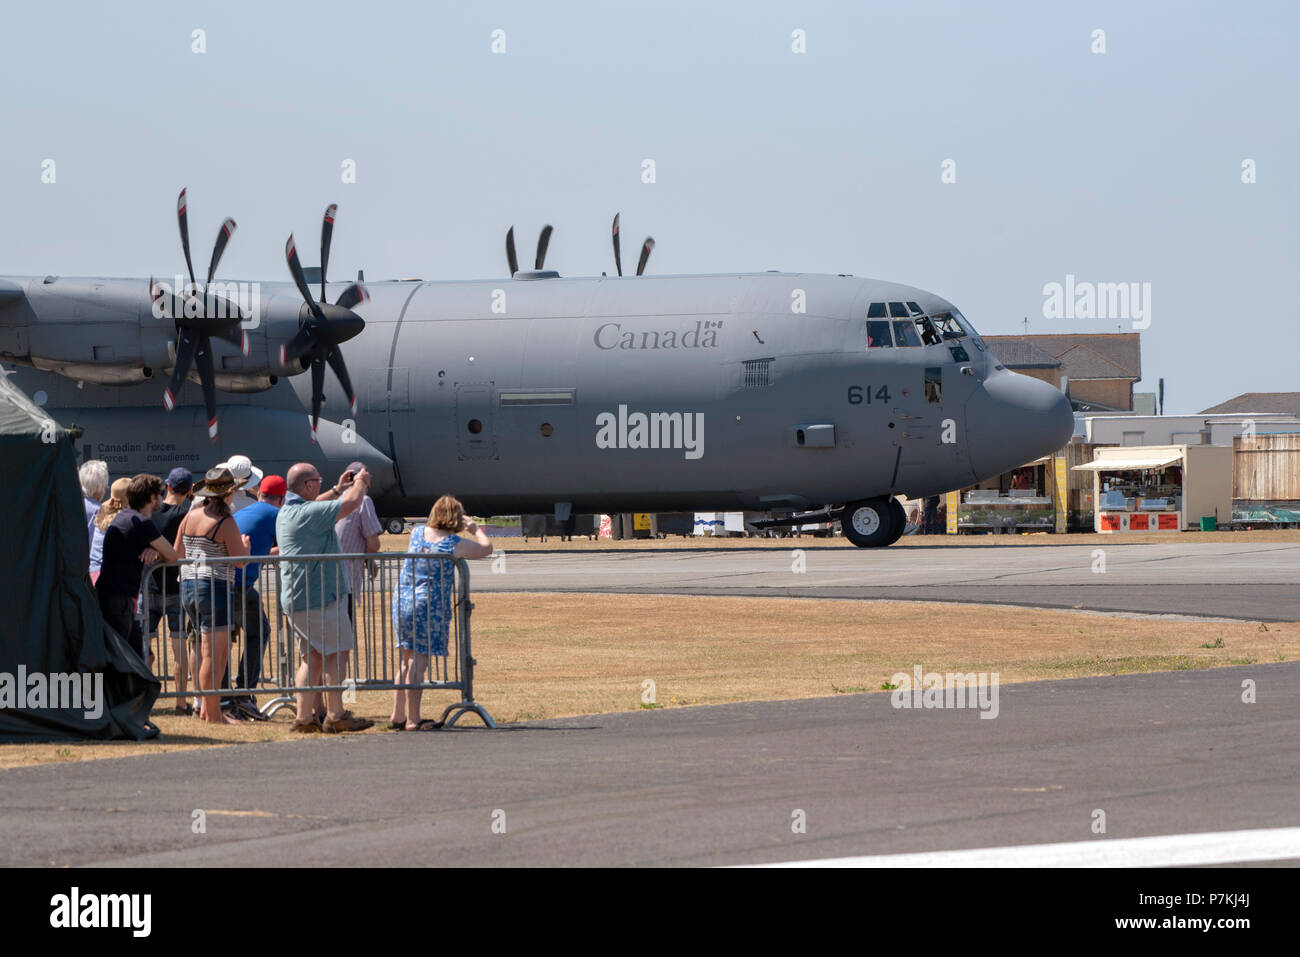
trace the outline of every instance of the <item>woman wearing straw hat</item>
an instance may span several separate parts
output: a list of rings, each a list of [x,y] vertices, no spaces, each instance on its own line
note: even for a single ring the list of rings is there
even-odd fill
[[[216,679],[226,671],[229,654],[229,626],[231,615],[233,569],[237,563],[205,561],[212,558],[248,555],[248,539],[242,536],[231,516],[230,502],[244,482],[234,479],[229,469],[218,467],[208,471],[194,491],[196,506],[188,512],[178,531],[175,547],[181,560],[192,560],[182,564],[180,574],[182,606],[200,633],[199,674],[197,692],[201,696],[200,719],[215,723],[242,723],[222,713]]]

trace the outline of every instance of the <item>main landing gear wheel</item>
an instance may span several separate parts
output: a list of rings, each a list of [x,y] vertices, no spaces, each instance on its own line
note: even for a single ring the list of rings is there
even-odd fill
[[[404,531],[405,527],[405,523],[403,519],[394,517],[385,520],[386,529],[389,534],[398,535]]]
[[[840,516],[842,531],[852,544],[861,548],[884,547],[897,540],[901,533],[903,522],[899,520],[891,504],[892,499],[883,497],[848,503]]]

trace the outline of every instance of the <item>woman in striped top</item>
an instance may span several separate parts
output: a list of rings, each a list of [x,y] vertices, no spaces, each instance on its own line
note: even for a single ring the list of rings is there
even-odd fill
[[[245,563],[205,563],[204,559],[229,556],[245,556],[249,554],[247,537],[241,535],[231,515],[230,503],[235,493],[244,483],[234,479],[228,469],[211,469],[195,488],[194,497],[203,506],[191,508],[178,529],[175,547],[181,561],[180,581],[182,606],[200,634],[198,693],[201,697],[200,718],[213,723],[242,723],[221,712],[217,681],[226,671],[229,655],[229,625],[231,616],[233,568]]]

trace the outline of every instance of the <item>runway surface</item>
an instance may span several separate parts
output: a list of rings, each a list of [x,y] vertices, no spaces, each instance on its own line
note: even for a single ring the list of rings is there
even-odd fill
[[[1002,686],[996,720],[981,719],[977,710],[896,710],[886,694],[664,710],[541,722],[502,729],[329,738],[15,769],[0,773],[0,863],[35,865],[579,865],[706,865],[763,863],[1287,827],[1300,824],[1296,774],[1300,763],[1300,661],[1223,669]],[[1242,703],[1242,681],[1255,681],[1257,704]],[[198,810],[204,811],[206,833],[193,833]],[[806,833],[795,833],[796,812],[803,812]],[[1105,834],[1092,831],[1104,811]]]
[[[868,551],[800,543],[803,572],[795,548],[644,549],[512,551],[504,540],[505,561],[471,563],[472,588],[477,591],[543,591],[775,596],[972,602],[1277,621],[1300,621],[1300,542],[1261,542],[1117,544],[1100,535],[1092,545],[921,545]]]

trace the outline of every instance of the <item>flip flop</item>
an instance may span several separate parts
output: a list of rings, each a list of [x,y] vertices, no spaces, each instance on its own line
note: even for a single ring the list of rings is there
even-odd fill
[[[402,721],[398,722],[390,721],[386,726],[386,730],[391,731],[405,731],[405,720]]]
[[[418,724],[416,728],[408,730],[415,731],[433,731],[442,728],[442,722],[431,719],[422,719]]]

